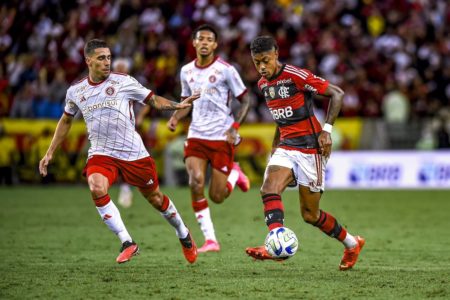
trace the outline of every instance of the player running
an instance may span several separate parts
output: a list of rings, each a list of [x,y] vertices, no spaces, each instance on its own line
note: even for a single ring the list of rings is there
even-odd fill
[[[196,51],[197,59],[183,66],[181,70],[181,97],[185,98],[197,93],[201,95],[199,99],[193,103],[192,114],[192,119],[185,144],[185,161],[191,192],[192,207],[205,239],[205,244],[197,250],[201,252],[220,251],[220,245],[216,237],[207,200],[204,193],[206,172],[208,163],[212,165],[212,174],[209,189],[209,198],[216,203],[222,203],[230,194],[237,184],[242,191],[247,192],[250,186],[249,180],[234,161],[234,155],[235,147],[239,142],[238,128],[245,118],[249,109],[249,101],[247,90],[235,68],[214,53],[217,47],[217,32],[212,26],[205,24],[195,29],[193,33],[193,45]],[[176,127],[179,120],[187,116],[191,108],[174,112],[168,123],[168,128],[173,131]],[[232,95],[242,103],[235,120],[232,115],[230,104]]]
[[[47,176],[47,166],[52,159],[55,151],[69,133],[74,115],[80,110],[86,123],[90,145],[87,163],[83,172],[86,177],[92,197],[101,218],[111,231],[117,235],[122,244],[120,253],[116,260],[119,263],[127,262],[140,250],[128,232],[121,218],[120,212],[108,194],[109,187],[115,182],[120,174],[125,182],[137,187],[150,204],[175,228],[176,234],[181,243],[184,256],[188,262],[194,263],[197,256],[197,249],[189,231],[185,225],[173,202],[160,191],[155,164],[146,149],[141,138],[135,129],[135,118],[133,110],[133,102],[148,104],[157,109],[164,110],[174,110],[188,108],[199,95],[194,95],[179,103],[174,102],[155,94],[150,90],[144,87],[132,77],[122,73],[111,73],[111,51],[103,40],[94,39],[87,42],[84,49],[85,60],[89,71],[88,76],[70,87],[66,95],[66,103],[63,114],[59,121],[51,143],[45,155],[40,162],[39,169],[42,176]]]
[[[284,225],[284,210],[280,195],[291,182],[299,186],[299,193],[301,214],[305,222],[317,227],[326,234],[337,239],[343,243],[345,247],[344,254],[339,266],[340,270],[348,270],[354,266],[365,241],[362,237],[351,235],[346,229],[341,226],[333,216],[319,208],[319,202],[324,189],[324,179],[326,164],[331,152],[332,139],[330,135],[334,122],[338,115],[341,107],[344,93],[340,88],[313,74],[308,70],[287,64],[281,64],[278,59],[278,46],[273,38],[268,36],[260,36],[253,40],[250,47],[253,61],[256,68],[262,77],[257,83],[264,96],[268,107],[277,126],[273,144],[273,154],[267,166],[261,191],[266,224],[270,230]],[[313,94],[320,94],[330,98],[330,103],[324,127],[320,125],[313,112]],[[263,246],[254,248],[247,248],[245,253],[256,259],[273,259],[267,252]]]

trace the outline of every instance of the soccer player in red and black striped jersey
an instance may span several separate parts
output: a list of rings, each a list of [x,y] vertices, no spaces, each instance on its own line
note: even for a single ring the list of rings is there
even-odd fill
[[[332,142],[330,133],[341,108],[344,92],[338,87],[304,69],[288,64],[282,64],[278,59],[278,46],[273,38],[269,36],[260,36],[253,40],[250,47],[253,61],[257,70],[261,75],[258,85],[264,96],[268,107],[277,126],[273,144],[273,154],[267,166],[261,191],[266,223],[270,230],[284,225],[284,211],[281,195],[285,188],[292,183],[299,187],[299,193],[301,213],[304,221],[315,226],[328,235],[335,238],[343,243],[345,247],[344,255],[339,266],[340,270],[347,270],[353,267],[365,242],[364,238],[357,236],[352,236],[333,216],[319,208],[320,199],[324,189],[324,179],[326,163],[330,155]],[[320,125],[313,112],[313,98],[316,93],[329,97],[330,101],[324,127]],[[267,252],[263,246],[246,249],[247,254],[256,259],[273,259]]]

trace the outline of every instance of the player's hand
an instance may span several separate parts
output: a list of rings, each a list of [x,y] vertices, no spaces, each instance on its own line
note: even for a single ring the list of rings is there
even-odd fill
[[[192,102],[196,100],[200,97],[200,94],[195,94],[185,99],[177,105],[176,109],[181,109],[188,108],[192,106]]]
[[[230,127],[225,133],[224,135],[226,136],[226,141],[231,144],[234,145],[237,140],[237,131],[234,127]]]
[[[322,131],[319,136],[318,138],[319,146],[320,146],[319,150],[320,154],[326,158],[330,157],[331,151],[332,142],[331,138],[331,134],[325,131]]]
[[[167,126],[169,130],[173,132],[174,130],[175,132],[178,123],[178,119],[172,116],[167,123]]]
[[[40,174],[44,177],[47,175],[47,168],[49,163],[52,159],[52,155],[46,154],[41,160],[39,164],[39,170]]]

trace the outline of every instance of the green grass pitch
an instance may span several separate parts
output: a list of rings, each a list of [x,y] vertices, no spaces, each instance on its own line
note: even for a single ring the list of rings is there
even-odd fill
[[[366,245],[355,268],[346,272],[338,272],[338,264],[343,252],[343,246],[300,220],[297,191],[286,191],[283,196],[286,213],[285,225],[295,231],[300,241],[300,250],[293,258],[281,263],[269,261],[253,261],[244,252],[245,246],[261,245],[267,232],[264,222],[261,202],[257,188],[245,194],[237,190],[221,205],[210,204],[217,234],[222,246],[222,252],[199,255],[197,263],[190,265],[184,260],[179,243],[173,230],[136,191],[134,205],[128,209],[121,209],[122,216],[129,231],[141,247],[141,254],[128,263],[119,266],[115,261],[120,245],[118,240],[101,221],[90,197],[87,186],[23,186],[12,188],[0,188],[0,299],[272,299],[422,299],[427,298],[450,299],[450,191],[327,191],[322,198],[321,208],[331,213],[354,234],[360,234],[366,238]],[[191,229],[198,244],[202,244],[203,238],[191,210],[188,189],[171,189],[162,187],[163,191],[173,199],[187,224]],[[115,187],[110,194],[116,200],[118,191]]]

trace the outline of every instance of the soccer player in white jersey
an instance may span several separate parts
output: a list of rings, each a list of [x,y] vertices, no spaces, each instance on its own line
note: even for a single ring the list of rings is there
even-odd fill
[[[185,144],[185,161],[191,192],[192,207],[205,239],[204,245],[199,248],[198,252],[220,251],[220,245],[216,237],[207,200],[204,193],[206,171],[209,162],[212,168],[212,174],[209,189],[209,198],[216,203],[222,203],[230,194],[236,184],[245,192],[250,188],[249,180],[234,161],[235,144],[239,143],[238,129],[248,113],[249,101],[247,90],[235,68],[214,54],[217,47],[217,31],[211,26],[206,24],[198,27],[193,33],[193,45],[196,51],[197,59],[183,66],[180,73],[182,90],[181,97],[185,98],[194,94],[200,94],[200,98],[193,103],[192,112],[192,118]],[[173,113],[168,123],[169,130],[175,130],[179,120],[187,116],[191,108],[187,108]],[[233,96],[241,102],[240,109],[235,120],[232,115],[230,104]]]
[[[133,193],[129,184],[125,182],[121,182],[119,187],[118,204],[125,208],[129,208],[132,204],[133,198]],[[118,73],[129,74],[131,66],[130,60],[123,57],[118,58],[114,59],[112,66],[113,71]],[[136,120],[136,126],[138,127],[140,126],[138,117]],[[136,104],[139,105],[141,104]]]
[[[86,177],[92,197],[101,218],[110,230],[117,235],[122,244],[120,253],[116,260],[119,263],[127,262],[140,250],[128,232],[121,218],[120,212],[108,195],[108,189],[117,179],[119,173],[125,182],[137,187],[150,204],[173,226],[181,243],[184,256],[191,263],[195,262],[197,255],[197,249],[189,231],[172,201],[160,191],[155,164],[146,149],[141,138],[135,129],[135,118],[133,110],[133,103],[138,102],[148,104],[157,109],[164,110],[175,110],[190,107],[199,95],[194,95],[179,103],[171,101],[155,94],[150,90],[144,87],[132,77],[125,74],[111,73],[111,51],[103,40],[94,39],[87,42],[84,49],[85,61],[88,67],[89,72],[88,76],[71,86],[67,91],[64,112],[58,123],[51,143],[45,155],[40,162],[39,169],[42,176],[47,176],[47,166],[52,159],[55,151],[69,133],[74,115],[80,110],[87,125],[88,136],[90,143],[87,163],[83,173]]]

